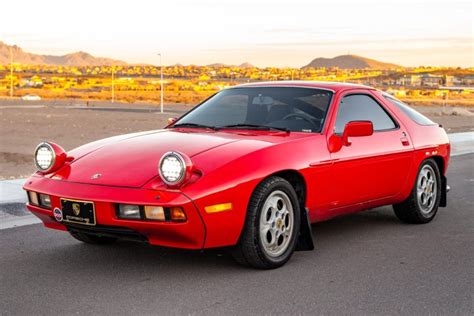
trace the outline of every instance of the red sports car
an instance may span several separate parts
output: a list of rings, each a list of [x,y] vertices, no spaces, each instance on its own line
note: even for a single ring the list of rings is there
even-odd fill
[[[276,268],[287,262],[295,250],[313,249],[310,224],[346,214],[384,205],[393,205],[396,216],[406,223],[426,223],[432,220],[440,206],[446,206],[447,183],[446,178],[450,149],[448,138],[443,128],[390,95],[369,87],[351,84],[291,81],[247,84],[220,91],[163,129],[113,137],[87,144],[67,153],[59,146],[50,142],[41,143],[35,150],[36,173],[29,178],[24,186],[29,198],[28,209],[40,218],[46,227],[67,231],[75,238],[85,243],[108,244],[120,238],[147,242],[153,245],[191,249],[230,247],[234,256],[239,263],[262,269]]]

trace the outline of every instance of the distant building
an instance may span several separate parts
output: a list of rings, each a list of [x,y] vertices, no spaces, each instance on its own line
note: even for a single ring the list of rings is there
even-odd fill
[[[421,84],[421,76],[419,75],[405,75],[403,76],[397,80],[396,79],[396,83],[397,85],[408,86],[420,86]]]
[[[474,86],[474,76],[470,75],[472,76],[468,76],[461,78],[461,84],[464,86]]]
[[[405,97],[407,95],[406,90],[396,89],[395,89],[390,88],[385,91],[390,94],[395,96],[396,97]]]
[[[424,86],[431,87],[435,87],[443,85],[443,76],[437,75],[428,74],[425,74],[421,75],[421,85]]]
[[[453,76],[446,75],[445,78],[445,86],[453,86],[459,83],[457,83],[457,78]]]

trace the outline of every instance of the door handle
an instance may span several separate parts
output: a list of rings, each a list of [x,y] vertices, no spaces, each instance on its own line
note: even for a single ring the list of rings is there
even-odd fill
[[[400,138],[400,139],[403,146],[408,146],[410,145],[409,141],[407,137],[404,137]]]

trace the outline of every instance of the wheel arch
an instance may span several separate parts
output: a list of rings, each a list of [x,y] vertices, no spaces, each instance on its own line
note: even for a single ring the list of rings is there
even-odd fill
[[[307,187],[306,182],[302,174],[295,170],[289,169],[288,170],[284,170],[276,172],[264,178],[261,182],[270,177],[275,176],[280,177],[284,179],[290,183],[295,190],[297,195],[299,204],[304,209],[306,205]]]
[[[443,158],[444,157],[438,156],[433,156],[429,158],[431,158],[435,161],[439,169],[441,175],[444,176],[445,174],[445,162]]]

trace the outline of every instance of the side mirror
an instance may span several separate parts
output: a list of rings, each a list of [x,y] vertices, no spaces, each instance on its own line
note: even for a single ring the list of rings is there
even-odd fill
[[[168,126],[176,122],[177,120],[177,118],[175,117],[171,117],[173,118],[168,118],[167,123]]]
[[[344,129],[343,135],[342,138],[342,142],[344,146],[350,146],[351,144],[350,140],[348,139],[351,137],[356,137],[371,136],[373,133],[373,125],[371,121],[352,121],[347,123]]]

